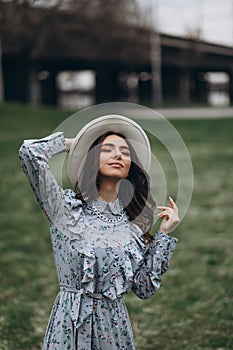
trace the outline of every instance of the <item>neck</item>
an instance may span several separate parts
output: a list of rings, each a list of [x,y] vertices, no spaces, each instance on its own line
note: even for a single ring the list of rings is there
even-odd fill
[[[118,188],[117,184],[119,180],[110,179],[106,178],[102,178],[101,180],[99,192],[99,198],[100,198],[107,202],[111,202],[117,199],[118,195]]]

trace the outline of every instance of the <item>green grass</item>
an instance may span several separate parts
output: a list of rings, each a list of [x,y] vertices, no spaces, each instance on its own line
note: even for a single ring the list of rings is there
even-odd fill
[[[170,268],[164,277],[161,289],[150,299],[143,301],[130,293],[126,298],[135,335],[137,350],[192,350],[233,349],[232,322],[233,309],[232,302],[232,268],[233,264],[232,243],[232,157],[233,153],[232,140],[233,119],[178,121],[171,121],[183,138],[190,152],[194,168],[194,190],[190,208],[180,226],[174,233],[180,240],[172,259]],[[25,106],[2,104],[0,108],[1,161],[0,176],[0,233],[1,237],[0,246],[0,349],[9,350],[40,350],[50,311],[58,288],[49,235],[48,224],[35,199],[20,166],[18,158],[18,149],[23,139],[41,137],[50,133],[71,113],[51,108],[43,108],[37,109]]]

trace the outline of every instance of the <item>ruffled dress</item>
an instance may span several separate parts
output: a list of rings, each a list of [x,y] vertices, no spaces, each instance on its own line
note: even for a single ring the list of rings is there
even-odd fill
[[[90,205],[86,205],[75,198],[75,193],[69,189],[64,190],[57,183],[49,168],[48,159],[58,153],[66,151],[64,135],[60,132],[38,140],[26,140],[21,147],[19,153],[23,169],[41,206],[49,220],[53,250],[60,290],[53,305],[43,344],[43,350],[117,350],[131,350],[135,349],[132,329],[124,300],[122,296],[132,290],[140,298],[147,298],[154,294],[160,286],[162,274],[167,270],[169,261],[177,242],[176,238],[158,232],[152,243],[146,244],[140,228],[128,220],[118,199],[111,204],[97,199]]]

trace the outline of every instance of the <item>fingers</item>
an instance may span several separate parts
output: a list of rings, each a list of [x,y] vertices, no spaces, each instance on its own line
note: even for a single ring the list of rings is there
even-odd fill
[[[173,198],[169,196],[169,200],[170,204],[169,206],[157,206],[156,208],[160,210],[166,210],[170,208],[171,208],[176,212],[178,212],[178,209],[173,199],[171,199]]]
[[[176,211],[178,211],[178,209],[175,202],[174,201],[171,196],[169,196],[170,206]]]
[[[166,218],[168,220],[173,218],[174,220],[174,221],[178,221],[178,209],[173,199],[169,195],[169,202],[170,202],[169,206],[157,206],[157,209],[161,210],[161,214],[160,212],[157,216],[159,218]],[[177,220],[176,219],[177,217]]]
[[[156,206],[156,210],[157,209],[163,210],[172,209],[171,207],[165,206]]]
[[[172,197],[169,197],[169,206],[157,206],[158,209],[162,211],[157,215],[158,218],[162,218],[162,221],[160,227],[160,231],[165,233],[167,234],[173,230],[177,225],[180,221],[178,213],[178,209]]]
[[[74,138],[65,138],[65,142],[67,151],[69,151],[71,147],[74,140]]]
[[[166,208],[169,210],[165,210],[158,214],[157,217],[159,217],[159,218],[167,216],[169,219],[173,214],[173,209],[169,208]]]

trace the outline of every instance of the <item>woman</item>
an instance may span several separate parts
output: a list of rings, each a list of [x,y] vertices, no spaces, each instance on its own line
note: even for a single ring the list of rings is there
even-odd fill
[[[55,262],[60,286],[60,290],[54,304],[44,340],[43,350],[77,349],[82,350],[135,349],[133,335],[127,310],[122,296],[132,289],[139,298],[147,298],[154,294],[160,285],[162,274],[167,270],[169,261],[178,239],[167,235],[179,222],[177,206],[170,197],[170,206],[156,207],[161,210],[159,216],[162,220],[159,231],[154,238],[150,232],[155,204],[150,193],[149,179],[147,173],[150,163],[150,148],[148,139],[142,128],[129,118],[117,115],[108,115],[96,119],[85,126],[74,139],[64,138],[63,133],[57,133],[41,140],[26,140],[19,150],[23,168],[31,184],[39,203],[49,219]],[[49,168],[48,159],[57,153],[69,151],[68,175],[76,191],[60,189]]]

